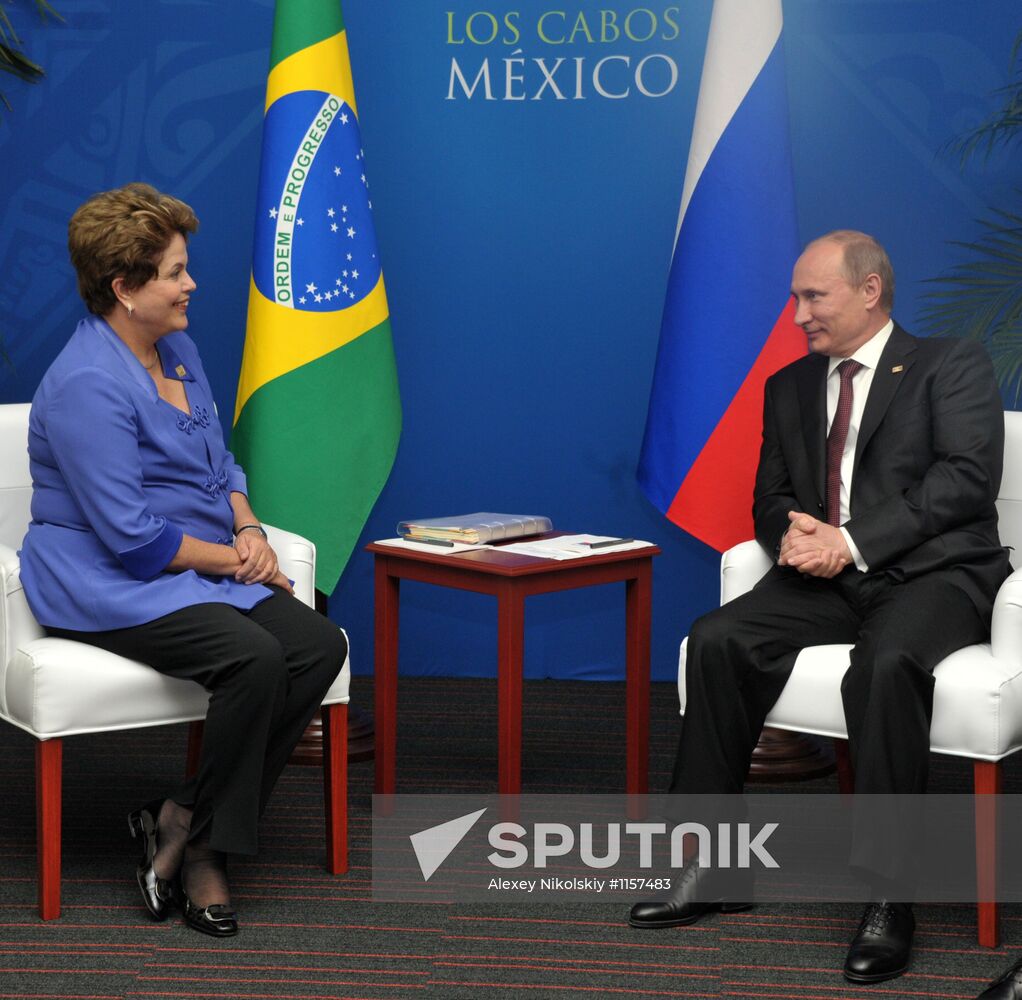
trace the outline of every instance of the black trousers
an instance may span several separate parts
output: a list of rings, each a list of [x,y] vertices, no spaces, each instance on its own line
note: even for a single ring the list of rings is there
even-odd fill
[[[832,581],[803,576],[794,571],[765,579],[751,591],[696,620],[689,633],[686,669],[687,703],[670,791],[674,793],[740,793],[765,719],[787,681],[800,648],[831,643],[855,643],[841,689],[857,792],[878,794],[921,793],[926,790],[935,665],[955,650],[988,639],[988,627],[965,592],[937,576],[923,576],[900,584],[881,574],[864,574],[848,568]],[[875,829],[864,839],[856,829],[852,860],[854,865],[883,877],[898,875],[900,862],[887,833]],[[881,861],[877,861],[877,849],[866,840],[881,842]]]
[[[84,642],[145,663],[164,674],[195,681],[211,693],[198,774],[169,797],[193,810],[190,840],[207,835],[211,847],[223,851],[254,855],[257,849],[257,825],[278,777],[348,655],[345,637],[337,626],[286,592],[273,587],[273,595],[246,613],[225,604],[197,604],[136,627],[98,632],[80,632],[48,628],[51,635]]]

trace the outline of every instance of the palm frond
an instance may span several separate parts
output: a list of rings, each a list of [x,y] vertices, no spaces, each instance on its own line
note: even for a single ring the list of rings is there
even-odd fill
[[[983,159],[987,160],[997,147],[1008,143],[1022,135],[1022,32],[1018,33],[1014,42],[1011,55],[1011,64],[1014,68],[1012,80],[1006,85],[994,91],[992,96],[1002,99],[1001,107],[993,112],[970,131],[950,141],[946,147],[958,155],[962,167],[977,153],[982,153]]]
[[[44,75],[42,67],[30,60],[21,51],[0,43],[0,71],[11,73],[22,79],[29,80],[35,79]]]
[[[928,303],[921,316],[924,331],[932,335],[966,337],[984,342],[991,357],[996,377],[1003,390],[1014,393],[1014,405],[1018,405],[1022,389],[1022,217],[1001,211],[996,220],[983,220],[984,234],[973,243],[954,243],[972,257],[952,267],[949,273],[930,280],[936,288],[926,296]]]
[[[988,346],[998,383],[1003,388],[1014,386],[1014,404],[1017,408],[1022,390],[1022,324],[1016,324],[1013,329],[1006,329],[990,340]]]
[[[27,56],[23,49],[23,44],[14,27],[6,10],[0,5],[0,70],[12,74],[25,81],[33,82],[45,75],[42,67]],[[48,17],[64,22],[62,15],[54,9],[49,0],[34,0],[35,6],[41,20],[45,23]],[[10,111],[11,106],[5,95],[0,91],[0,102]]]
[[[995,344],[1003,344],[1005,351],[1017,350],[1004,339],[1022,331],[1022,216],[1001,210],[993,218],[979,221],[984,233],[974,243],[956,242],[952,244],[965,252],[969,258],[953,266],[948,273],[928,281],[935,289],[926,295],[927,304],[920,316],[923,330],[931,335],[964,337],[988,342],[993,356]]]
[[[41,19],[45,22],[48,15],[59,21],[65,23],[64,17],[46,0],[35,0],[36,7]],[[1015,46],[1018,47],[1018,41]]]

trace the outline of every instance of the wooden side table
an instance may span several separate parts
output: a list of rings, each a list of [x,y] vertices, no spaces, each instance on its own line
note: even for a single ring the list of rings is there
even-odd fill
[[[657,546],[599,554],[571,560],[542,559],[501,551],[500,547],[445,553],[372,543],[365,547],[375,556],[375,663],[376,793],[395,792],[397,679],[400,579],[406,579],[494,595],[498,606],[498,791],[504,795],[521,791],[522,666],[524,642],[524,600],[531,595],[615,582],[625,582],[626,624],[626,791],[631,795],[648,791],[648,748],[652,558],[661,551]],[[541,538],[568,533],[551,532]]]

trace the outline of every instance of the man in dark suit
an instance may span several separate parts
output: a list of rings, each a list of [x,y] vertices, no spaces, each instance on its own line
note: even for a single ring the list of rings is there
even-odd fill
[[[991,366],[981,346],[969,341],[914,338],[891,321],[894,276],[884,248],[866,234],[842,230],[811,242],[795,265],[792,283],[796,322],[805,330],[810,353],[777,373],[766,383],[763,438],[754,496],[755,537],[776,563],[752,591],[697,620],[690,629],[687,658],[687,703],[671,793],[740,793],[764,719],[786,683],[799,649],[815,644],[855,643],[841,688],[857,792],[918,794],[926,789],[934,666],[954,650],[987,639],[994,596],[1011,569],[998,537],[995,504],[1003,460],[1003,412]],[[908,967],[914,923],[896,851],[875,853],[877,830],[856,831],[852,862],[870,881],[871,899],[845,960],[844,975],[853,982],[878,982],[899,975]],[[635,904],[630,917],[633,927],[660,927],[691,923],[710,911],[742,908],[723,887],[715,893],[713,869],[695,870],[665,899]]]

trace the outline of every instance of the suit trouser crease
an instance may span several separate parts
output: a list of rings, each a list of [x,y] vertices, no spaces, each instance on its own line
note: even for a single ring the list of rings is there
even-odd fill
[[[841,690],[857,792],[871,794],[922,793],[926,788],[935,665],[955,650],[988,639],[988,627],[965,592],[935,575],[895,583],[882,574],[864,574],[848,569],[831,581],[802,576],[794,571],[772,571],[755,589],[696,620],[689,634],[686,665],[686,708],[670,793],[740,794],[764,720],[785,686],[799,651],[808,645],[854,643]],[[851,861],[856,868],[887,878],[900,878],[906,869],[912,818],[893,814],[885,822],[855,825]]]
[[[207,836],[212,849],[252,855],[257,851],[257,826],[276,781],[343,664],[347,651],[343,633],[330,621],[285,592],[275,588],[272,596],[246,613],[226,604],[198,604],[131,628],[91,633],[49,629],[50,634],[81,641],[148,664],[163,674],[200,683],[210,694],[198,773],[170,797],[193,810],[190,841]]]

